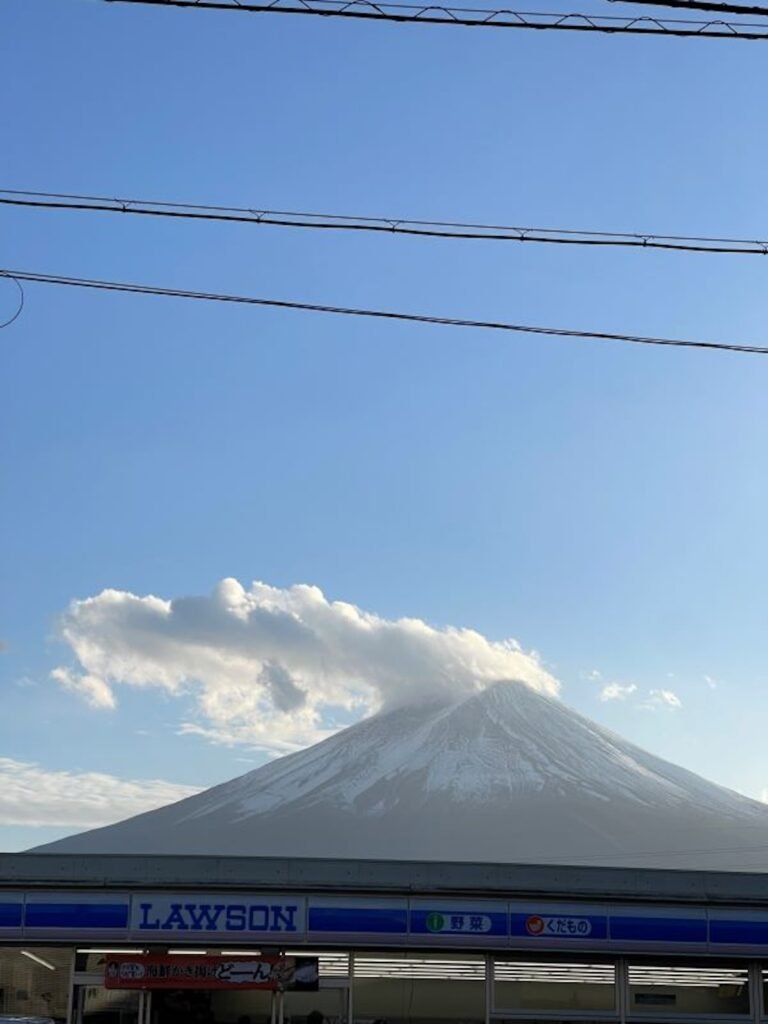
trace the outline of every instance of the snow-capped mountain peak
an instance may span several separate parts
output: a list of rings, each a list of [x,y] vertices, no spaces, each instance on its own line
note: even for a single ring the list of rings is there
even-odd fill
[[[762,866],[763,855],[754,845],[768,842],[768,808],[647,753],[523,683],[505,681],[455,703],[402,708],[367,719],[310,748],[279,759],[241,777],[160,810],[48,846],[50,852],[162,852],[494,861],[742,867]]]

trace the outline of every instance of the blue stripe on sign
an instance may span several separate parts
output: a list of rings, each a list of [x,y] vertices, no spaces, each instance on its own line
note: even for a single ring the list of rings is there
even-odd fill
[[[450,911],[436,909],[434,910],[411,910],[410,927],[411,933],[420,934],[473,937],[508,935],[507,913],[474,911]]]
[[[748,945],[761,945],[768,944],[768,920],[754,920],[740,921],[711,919],[709,923],[709,934],[710,942],[714,943]]]
[[[511,913],[510,918],[510,932],[513,937],[523,937],[542,941],[605,940],[608,934],[607,917],[575,914],[554,914],[543,912],[539,913]]]
[[[694,943],[707,943],[707,923],[705,919],[685,918],[680,919],[657,917],[610,916],[610,936],[612,940],[635,941],[648,941]]]
[[[369,909],[365,908],[309,907],[309,931],[329,933],[340,932],[405,934],[407,930],[407,912],[405,908]]]
[[[0,927],[15,928],[20,927],[22,923],[22,903],[6,903],[0,902]]]
[[[25,926],[29,928],[47,928],[66,929],[70,928],[93,929],[118,929],[127,928],[129,912],[128,904],[68,903],[27,903],[25,910]]]

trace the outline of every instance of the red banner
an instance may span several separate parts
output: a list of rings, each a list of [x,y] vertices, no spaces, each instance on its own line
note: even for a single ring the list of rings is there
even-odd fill
[[[201,955],[133,955],[111,954],[106,957],[105,986],[109,989],[253,989],[317,991],[319,982],[318,959],[309,957],[273,957],[251,956],[232,957]]]

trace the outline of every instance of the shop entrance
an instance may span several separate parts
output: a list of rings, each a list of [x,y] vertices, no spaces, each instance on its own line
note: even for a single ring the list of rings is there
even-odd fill
[[[94,977],[91,981],[74,985],[72,996],[72,1010],[71,1019],[74,1024],[144,1024],[145,1020],[144,1014],[146,1003],[146,994],[142,992],[122,992],[109,990],[104,987],[103,978]]]
[[[348,986],[333,979],[321,984],[316,992],[213,991],[177,993],[151,992],[151,1010],[148,1024],[347,1024]]]
[[[342,973],[335,963],[329,963],[332,977],[321,977],[318,956],[297,955],[264,956],[260,954],[237,953],[231,956],[202,954],[149,954],[137,951],[122,953],[88,951],[89,956],[80,956],[72,993],[71,1024],[349,1024],[350,996],[348,969]]]
[[[101,984],[76,985],[73,991],[72,1024],[347,1024],[348,985],[329,983],[315,993],[223,993],[215,991],[198,991],[116,992],[108,990]]]

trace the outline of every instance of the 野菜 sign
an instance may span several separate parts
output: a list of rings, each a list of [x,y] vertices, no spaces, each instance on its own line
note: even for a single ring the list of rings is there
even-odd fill
[[[112,955],[107,955],[105,969],[105,988],[110,989],[261,989],[277,991],[293,990],[316,991],[319,985],[318,959],[314,957],[272,957],[250,956],[233,957],[201,955]]]
[[[462,900],[448,901],[429,899],[415,899],[410,902],[408,929],[410,936],[423,936],[453,944],[468,942],[474,945],[507,939],[508,934],[508,905],[502,901]]]
[[[432,933],[443,933],[447,932],[458,933],[482,934],[492,931],[492,921],[489,915],[481,914],[446,914],[438,912],[431,912],[426,917],[426,926],[428,931]]]

